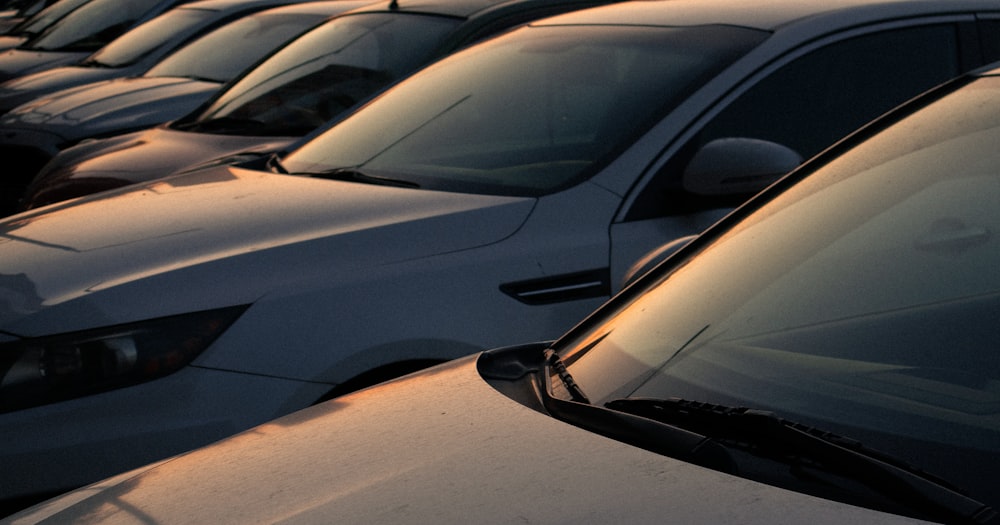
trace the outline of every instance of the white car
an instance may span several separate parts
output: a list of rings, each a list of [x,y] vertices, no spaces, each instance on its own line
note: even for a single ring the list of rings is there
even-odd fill
[[[977,19],[1000,12],[996,1],[888,2],[774,0],[742,10],[727,0],[669,0],[617,3],[532,23],[451,55],[392,87],[347,117],[263,165],[218,166],[46,207],[0,220],[0,436],[0,493],[13,498],[71,487],[209,442],[327,398],[440,361],[507,344],[555,338],[607,300],[636,258],[666,241],[701,231],[768,182],[878,113],[982,57],[981,40],[1000,36],[979,29]]]
[[[254,523],[448,523],[811,524],[997,524],[1000,499],[1000,310],[1000,73],[999,68],[978,78],[962,79],[884,120],[788,177],[683,248],[558,341],[488,351],[312,407],[205,448],[78,490],[10,519],[9,524]]]

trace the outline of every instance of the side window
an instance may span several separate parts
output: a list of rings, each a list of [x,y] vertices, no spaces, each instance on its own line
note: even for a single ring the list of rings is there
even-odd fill
[[[951,23],[878,32],[837,42],[803,55],[757,83],[717,115],[667,163],[633,207],[629,219],[634,220],[666,215],[685,214],[698,210],[735,206],[750,195],[737,195],[708,197],[685,191],[682,184],[682,174],[690,159],[702,146],[715,139],[736,137],[759,139],[777,143],[792,149],[803,159],[811,157],[874,118],[922,92],[961,73],[957,27]]]
[[[984,17],[980,22],[982,44],[982,48],[985,62],[989,63],[1000,59],[1000,18]]]

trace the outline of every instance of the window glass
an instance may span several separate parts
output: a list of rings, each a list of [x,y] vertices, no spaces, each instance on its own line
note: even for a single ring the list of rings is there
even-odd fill
[[[286,134],[299,135],[308,132],[422,64],[430,54],[462,20],[453,18],[395,13],[368,13],[338,17],[300,37],[256,67],[218,97],[189,129],[272,135]]]
[[[685,191],[681,183],[681,174],[688,161],[700,147],[714,139],[733,137],[762,139],[789,147],[807,159],[883,113],[928,89],[958,75],[961,71],[956,27],[950,23],[878,32],[834,43],[800,57],[757,83],[714,118],[665,167],[637,202],[629,219],[639,219],[666,214],[686,214],[698,209],[730,207],[738,203],[727,199],[708,198]]]
[[[319,22],[317,15],[301,14],[282,14],[263,13],[242,18],[219,28],[190,43],[161,61],[144,75],[151,77],[182,77],[202,79],[218,82],[224,82],[230,80],[272,50]]]
[[[90,0],[60,0],[22,22],[10,31],[10,34],[18,34],[33,35],[39,33],[81,5]]]
[[[121,67],[126,66],[139,60],[148,53],[154,51],[169,40],[176,34],[184,33],[190,28],[195,27],[215,16],[215,12],[198,9],[181,8],[172,10],[138,26],[119,37],[89,57],[88,62],[99,64],[106,67]]]
[[[119,36],[157,4],[160,0],[92,0],[68,14],[40,35],[26,43],[23,47],[38,50],[83,51],[96,51]]]
[[[1000,119],[1000,78],[989,78],[953,94],[836,159],[762,207],[604,323],[569,342],[566,351],[574,379],[596,403],[619,397],[680,397],[721,404],[754,407],[864,441],[874,448],[888,450],[973,492],[977,498],[997,506],[1000,447],[1000,283]]]
[[[573,184],[592,173],[687,94],[762,40],[767,34],[742,28],[710,26],[692,28],[529,26],[453,56],[408,79],[283,159],[291,172],[321,173],[351,166],[418,184],[425,189],[537,196]]]

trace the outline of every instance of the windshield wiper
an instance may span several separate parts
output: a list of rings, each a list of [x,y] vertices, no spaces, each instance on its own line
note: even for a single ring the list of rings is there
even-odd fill
[[[372,174],[355,167],[349,168],[340,168],[322,172],[312,173],[302,173],[300,174],[318,178],[334,180],[339,180],[371,184],[413,188],[420,188],[418,184],[411,181],[389,178]]]
[[[290,174],[290,172],[285,168],[281,162],[279,153],[272,153],[268,158],[266,162],[266,166],[271,172],[281,174]]]
[[[230,132],[258,132],[262,129],[266,128],[267,123],[253,119],[230,117],[222,117],[205,120],[200,120],[177,124],[175,128],[187,131],[193,131],[209,133]]]
[[[859,482],[890,499],[949,523],[991,523],[998,514],[990,507],[963,494],[960,490],[943,480],[890,455],[871,449],[854,440],[781,418],[770,412],[742,407],[730,407],[675,398],[666,399],[626,398],[605,403],[607,408],[681,428],[709,438],[727,447],[798,466],[819,466],[825,471],[841,475]]]

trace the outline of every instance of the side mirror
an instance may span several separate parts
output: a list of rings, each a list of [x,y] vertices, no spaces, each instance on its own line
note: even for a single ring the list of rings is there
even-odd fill
[[[626,287],[646,273],[654,267],[697,237],[696,235],[690,235],[673,240],[649,252],[635,262],[628,270],[625,274],[622,281],[622,289]]]
[[[706,144],[695,154],[683,173],[683,188],[692,193],[708,196],[719,196],[757,193],[802,163],[803,159],[797,152],[783,145],[768,141],[750,138],[734,137],[713,140]]]

